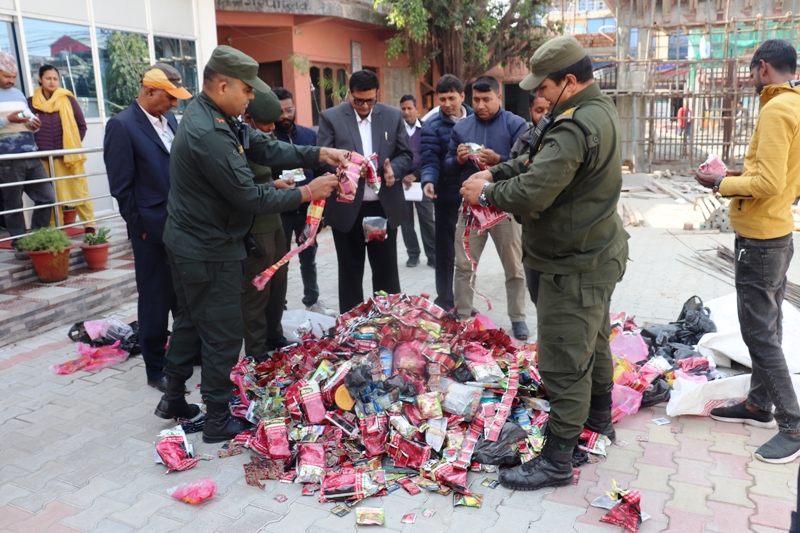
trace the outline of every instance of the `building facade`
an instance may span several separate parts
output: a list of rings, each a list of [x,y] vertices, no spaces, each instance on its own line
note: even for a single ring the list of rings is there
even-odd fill
[[[19,72],[17,86],[28,97],[38,86],[38,68],[47,63],[57,67],[61,76],[61,85],[74,93],[87,119],[87,133],[83,143],[85,147],[102,146],[105,120],[128,106],[136,96],[141,72],[156,60],[169,63],[182,72],[185,86],[196,95],[200,80],[198,75],[217,43],[213,0],[128,0],[122,1],[100,0],[0,0],[0,49],[17,56]],[[103,197],[94,201],[96,214],[115,210],[113,199],[109,196],[101,153],[88,154],[87,173],[99,173],[89,179],[90,194]]]
[[[318,125],[319,113],[341,102],[346,94],[349,74],[362,68],[374,70],[380,79],[379,101],[399,107],[399,98],[405,94],[417,95],[419,109],[423,109],[419,84],[409,71],[405,57],[390,61],[386,56],[386,42],[395,32],[386,26],[385,16],[374,8],[372,0],[216,0],[218,44],[228,44],[254,57],[260,64],[259,76],[271,86],[282,86],[293,92],[298,124],[310,127]]]

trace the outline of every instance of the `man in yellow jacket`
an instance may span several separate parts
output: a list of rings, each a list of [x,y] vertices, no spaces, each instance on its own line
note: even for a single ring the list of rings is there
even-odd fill
[[[788,463],[800,456],[800,409],[782,349],[782,305],[786,288],[786,275],[794,250],[792,233],[794,225],[790,207],[800,193],[800,81],[794,79],[797,67],[797,52],[788,41],[770,40],[763,43],[755,53],[750,65],[751,77],[762,102],[758,122],[749,145],[741,176],[719,176],[696,171],[696,180],[704,186],[718,190],[724,196],[732,198],[730,211],[731,223],[735,231],[735,272],[740,328],[752,360],[752,370],[750,390],[746,401],[736,405],[711,410],[710,417],[725,422],[741,422],[752,426],[770,428],[778,426],[779,433],[755,451],[756,458],[769,463]]]

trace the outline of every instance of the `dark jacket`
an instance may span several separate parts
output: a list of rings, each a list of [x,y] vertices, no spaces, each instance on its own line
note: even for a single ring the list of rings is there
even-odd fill
[[[454,180],[449,180],[445,170],[445,160],[449,145],[451,133],[455,124],[451,118],[445,114],[440,109],[438,113],[427,120],[423,125],[421,133],[421,180],[423,188],[428,182],[434,184],[437,197],[436,201],[453,202],[460,203],[461,199],[460,193],[461,183]],[[473,110],[468,106],[464,105],[468,116],[473,114]]]
[[[37,146],[40,151],[53,150],[59,150],[63,149],[63,129],[59,113],[45,113],[33,107],[32,96],[27,99],[29,108],[36,113],[42,124],[38,131],[34,135]],[[74,97],[68,97],[71,104],[79,132],[82,141],[85,136],[87,128],[84,116],[79,104]]]
[[[378,173],[381,178],[382,185],[378,194],[379,200],[391,227],[396,228],[407,220],[407,209],[401,180],[408,172],[412,159],[412,154],[408,144],[408,137],[400,109],[377,102],[372,111],[372,149],[378,156]],[[322,146],[355,151],[365,156],[372,155],[362,153],[363,149],[356,119],[356,114],[350,102],[346,102],[321,112],[317,144]],[[337,192],[333,193],[327,200],[325,211],[325,222],[337,231],[350,232],[361,208],[366,180],[360,178],[354,202],[350,203],[337,201]],[[383,163],[389,157],[396,182],[392,187],[387,187],[383,179]]]
[[[108,120],[105,130],[104,145],[104,160],[111,194],[117,199],[121,215],[127,224],[129,233],[139,236],[147,232],[146,241],[158,244],[163,243],[162,237],[167,216],[167,199],[170,189],[169,174],[170,154],[137,102],[135,100],[130,106]],[[173,114],[169,112],[165,115],[172,132],[178,131],[178,124]]]
[[[313,167],[318,164],[320,149],[315,147],[299,147],[271,139],[254,129],[250,131],[249,149],[242,148],[238,138],[238,121],[227,116],[204,92],[189,102],[172,146],[170,161],[170,191],[168,201],[168,215],[164,233],[164,241],[169,251],[177,257],[176,263],[182,260],[209,262],[240,261],[247,257],[243,240],[253,221],[253,215],[260,213],[274,213],[299,207],[301,200],[301,190],[280,190],[255,184],[247,159],[261,165],[291,167]]]
[[[300,146],[316,146],[316,142],[317,134],[313,129],[295,124],[291,137],[277,129],[273,132],[278,140]],[[297,182],[297,185],[306,185],[316,177],[318,173],[310,169],[304,169],[306,180],[302,182]],[[300,205],[298,209],[280,213],[290,215],[299,213],[306,214],[309,203],[307,202]],[[278,168],[273,168],[272,179],[279,179],[282,171],[292,169]]]
[[[502,210],[523,216],[523,245],[525,266],[541,272],[561,274],[586,273],[613,258],[624,249],[628,236],[616,211],[622,183],[618,115],[613,101],[601,92],[597,84],[593,84],[560,104],[553,111],[555,118],[553,125],[543,137],[540,150],[528,165],[526,154],[490,169],[495,183],[488,185],[485,192],[488,203]],[[586,135],[576,121],[580,121],[589,131]],[[589,286],[588,297],[593,296]]]
[[[532,139],[533,133],[535,129],[535,125],[529,125],[529,129],[522,133],[512,147],[509,155],[509,159],[515,159],[524,154],[528,154],[530,150],[530,146]]]
[[[527,123],[520,117],[500,108],[496,114],[486,121],[479,119],[477,115],[473,114],[455,125],[452,132],[445,162],[445,171],[452,186],[460,188],[461,184],[471,175],[481,170],[474,161],[468,160],[463,166],[457,162],[457,149],[460,144],[475,143],[492,150],[501,156],[500,164],[508,160],[511,149],[517,139],[527,128]]]

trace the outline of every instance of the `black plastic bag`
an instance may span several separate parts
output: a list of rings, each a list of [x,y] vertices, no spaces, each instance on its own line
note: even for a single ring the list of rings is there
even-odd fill
[[[642,397],[641,407],[649,407],[669,400],[671,392],[671,388],[668,382],[663,378],[659,378],[651,384],[649,388],[644,391]]]
[[[128,352],[132,356],[140,354],[141,352],[138,321],[134,321],[128,324],[133,332],[125,337],[114,334],[113,330],[109,330],[107,335],[93,339],[89,335],[86,331],[83,320],[73,325],[68,332],[68,337],[74,342],[80,342],[95,347],[112,345],[119,340],[120,344],[119,348]]]
[[[659,325],[649,326],[641,330],[642,337],[647,341],[650,346],[656,347],[663,346],[669,343],[677,340],[677,336],[682,327],[676,324],[668,324],[666,325]]]
[[[473,461],[483,464],[506,466],[513,466],[519,462],[519,454],[513,445],[527,437],[527,433],[519,426],[512,422],[506,421],[501,430],[500,435],[497,441],[493,442],[486,441],[481,434],[475,448],[472,458]]]
[[[710,318],[710,310],[703,305],[702,299],[698,296],[694,296],[685,302],[677,323],[682,326],[683,331],[679,332],[677,338],[681,343],[694,346],[698,343],[701,337],[705,334],[717,331],[715,324]]]

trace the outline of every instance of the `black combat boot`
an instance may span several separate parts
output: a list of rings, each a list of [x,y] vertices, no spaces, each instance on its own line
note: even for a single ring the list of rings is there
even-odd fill
[[[207,408],[207,414],[203,430],[203,442],[210,443],[223,442],[232,439],[241,432],[248,429],[252,426],[245,420],[232,416],[227,402],[210,402],[206,402]]]
[[[594,396],[592,398],[588,417],[584,425],[585,428],[608,437],[612,443],[616,443],[616,434],[613,426],[611,413],[612,401],[611,393],[608,393],[600,395]]]
[[[155,410],[155,415],[165,419],[179,418],[192,419],[196,417],[200,414],[201,410],[199,406],[195,404],[187,404],[185,397],[185,382],[173,377],[167,377],[167,388]]]
[[[509,489],[528,491],[548,487],[566,486],[573,482],[574,474],[572,463],[573,452],[578,441],[578,437],[563,439],[550,433],[546,438],[543,450],[540,455],[518,467],[501,471],[499,478],[500,484]]]

